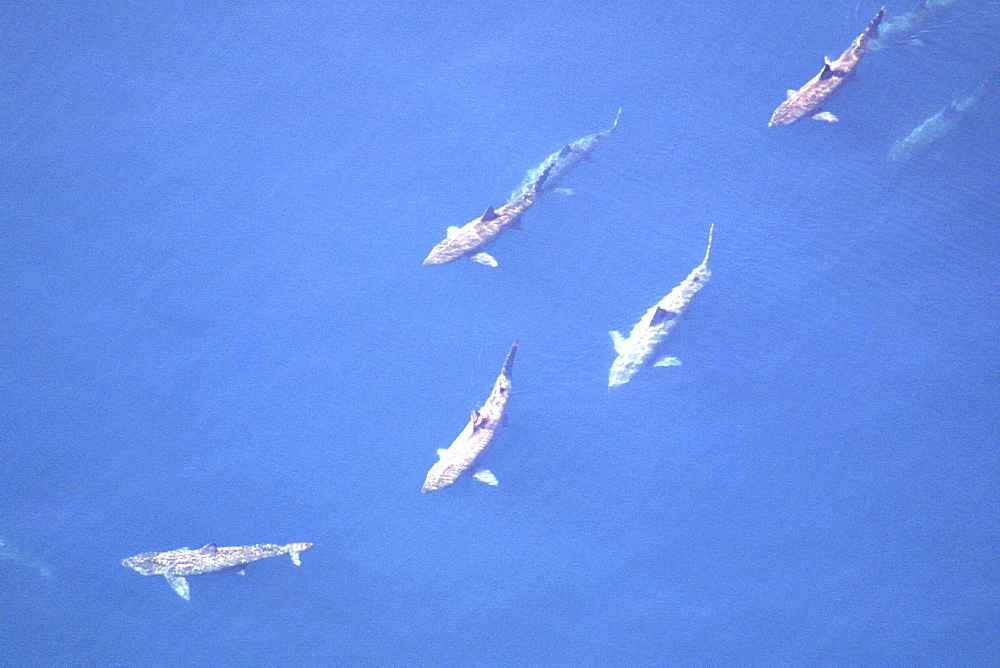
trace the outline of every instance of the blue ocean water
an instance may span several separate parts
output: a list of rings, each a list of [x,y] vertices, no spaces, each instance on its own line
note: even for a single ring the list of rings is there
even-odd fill
[[[982,664],[1000,661],[998,573],[1000,254],[1000,93],[991,86],[948,135],[902,165],[885,159],[894,143],[1000,67],[1000,3],[960,0],[906,43],[871,52],[828,107],[841,121],[766,128],[772,109],[851,43],[880,3],[838,2],[219,3],[10,3],[0,9],[0,242],[3,465],[0,469],[0,662],[9,665],[76,664]],[[608,128],[622,106],[616,134],[564,180],[572,195],[548,194],[489,248],[496,270],[467,261],[422,268],[421,261],[446,230],[503,203],[528,170],[568,142]],[[712,278],[663,348],[684,365],[642,370],[625,387],[607,390],[612,330],[627,330],[700,262],[713,223]],[[501,485],[464,480],[444,491],[420,494],[424,474],[485,398],[515,337],[521,339],[508,422],[485,461]],[[314,542],[296,568],[284,557],[250,564],[245,578],[229,572],[192,577],[189,603],[163,581],[119,566],[124,556],[211,543]],[[889,9],[888,20],[914,9],[913,0]]]

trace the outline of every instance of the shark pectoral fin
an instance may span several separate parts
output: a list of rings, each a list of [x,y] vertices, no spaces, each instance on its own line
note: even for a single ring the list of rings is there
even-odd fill
[[[289,552],[290,557],[293,564],[297,566],[301,566],[300,553],[299,551],[293,551],[295,550]]]
[[[469,257],[474,261],[481,264],[492,267],[497,267],[498,265],[497,261],[490,255],[484,252],[481,252]]]
[[[190,593],[189,586],[186,579],[184,577],[165,574],[164,576],[170,585],[177,594],[186,600],[190,600]]]
[[[790,99],[795,96],[798,91],[795,89],[787,89],[786,92],[786,99]]]
[[[621,354],[622,349],[625,343],[625,339],[621,333],[617,331],[611,331],[610,334],[613,340],[614,348],[617,354]]]
[[[455,236],[460,230],[460,228],[456,226],[449,226],[446,231],[446,237],[451,238]]]
[[[480,218],[481,221],[486,222],[490,221],[498,217],[493,207],[489,205],[484,213]]]
[[[838,117],[832,113],[827,111],[823,111],[815,114],[810,117],[814,120],[833,123],[839,121]]]
[[[655,362],[653,366],[679,366],[683,364],[678,358],[674,357],[665,357]]]
[[[473,477],[478,480],[492,486],[496,486],[499,484],[497,479],[491,471],[483,469],[474,474]]]

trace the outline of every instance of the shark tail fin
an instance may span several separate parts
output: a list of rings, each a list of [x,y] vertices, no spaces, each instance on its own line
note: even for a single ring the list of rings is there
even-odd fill
[[[620,107],[618,111],[615,119],[609,131],[613,131],[615,130],[617,126],[622,112],[622,108]]]
[[[714,223],[710,226],[710,230],[708,239],[708,243],[705,256],[702,265],[706,265],[709,259],[712,243],[714,227]]]
[[[506,376],[511,376],[512,367],[514,359],[519,343],[519,339],[516,339],[513,343],[507,355],[501,373]]]
[[[290,543],[286,547],[292,561],[296,566],[301,565],[300,557],[299,556],[301,552],[312,547],[313,543]]]
[[[555,164],[555,160],[546,166],[536,179],[532,187],[532,192],[537,195],[541,193],[544,185],[548,179],[551,171]]]
[[[879,37],[879,26],[886,12],[887,9],[884,5],[875,15],[865,30],[865,35],[872,39]]]

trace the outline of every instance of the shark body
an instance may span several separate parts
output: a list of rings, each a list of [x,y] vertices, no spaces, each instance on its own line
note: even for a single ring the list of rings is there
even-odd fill
[[[894,143],[887,156],[888,160],[895,162],[903,162],[924,154],[937,142],[952,132],[976,106],[988,88],[995,87],[999,70],[978,86],[971,94],[958,97],[938,112],[925,120],[911,131],[905,138]]]
[[[871,40],[878,35],[878,27],[887,9],[883,6],[875,15],[867,27],[835,61],[825,60],[823,70],[799,89],[787,91],[787,98],[773,113],[767,126],[789,125],[808,115],[817,120],[832,122],[839,120],[832,113],[820,110],[851,75],[857,67]]]
[[[894,17],[880,29],[878,37],[872,40],[870,48],[875,50],[892,46],[908,44],[922,44],[918,36],[927,31],[928,27],[934,23],[936,19],[952,7],[959,0],[921,0],[914,9],[909,12]]]
[[[482,249],[506,229],[518,226],[520,218],[537,200],[540,195],[556,188],[563,177],[582,160],[587,159],[594,149],[609,138],[617,125],[617,116],[613,126],[608,130],[585,137],[569,144],[547,158],[536,168],[530,171],[526,179],[512,195],[510,201],[495,210],[491,205],[482,215],[460,228],[453,226],[448,228],[446,238],[435,246],[423,262],[424,266],[444,264],[465,257],[484,265],[494,267],[498,266],[497,261]]]
[[[190,590],[185,576],[198,575],[230,569],[237,569],[242,573],[247,563],[284,554],[289,554],[294,565],[300,565],[299,553],[311,547],[313,543],[292,543],[285,545],[268,544],[228,547],[219,547],[214,543],[210,543],[199,549],[184,549],[162,552],[146,552],[123,560],[122,565],[133,569],[143,575],[163,575],[176,593],[186,600],[190,600]]]
[[[512,200],[516,199],[525,193],[536,188],[536,183],[542,175],[546,175],[544,181],[537,189],[541,192],[547,192],[557,189],[563,177],[583,160],[587,160],[595,148],[609,139],[616,128],[621,114],[621,108],[611,127],[607,130],[584,137],[569,144],[549,156],[535,168],[529,171],[524,181],[511,195]]]
[[[449,227],[446,238],[437,244],[423,262],[424,266],[444,264],[463,257],[469,257],[478,263],[494,267],[498,266],[496,260],[481,249],[506,229],[517,224],[520,218],[534,203],[541,193],[540,186],[545,181],[544,174],[535,187],[497,209],[489,206],[483,215],[471,221],[461,228]]]
[[[24,552],[5,542],[4,539],[0,538],[0,559],[8,560],[12,562],[32,569],[36,571],[43,577],[49,579],[53,577],[53,568],[49,565],[41,561],[38,557]]]
[[[512,363],[520,341],[515,340],[509,351],[502,369],[487,400],[479,410],[473,410],[468,423],[448,449],[438,449],[439,460],[432,466],[427,475],[421,492],[429,492],[450,486],[463,475],[470,474],[477,479],[492,485],[498,485],[496,477],[488,470],[477,470],[479,463],[487,451],[502,424],[505,408],[510,396]]]
[[[617,355],[609,371],[609,389],[627,383],[634,374],[653,359],[662,341],[666,339],[695,295],[707,282],[711,275],[708,263],[712,240],[713,225],[710,229],[708,245],[703,262],[697,267],[676,287],[656,304],[650,308],[634,326],[627,338],[617,331],[610,332]],[[664,357],[655,362],[654,366],[678,366],[681,362],[673,357]]]

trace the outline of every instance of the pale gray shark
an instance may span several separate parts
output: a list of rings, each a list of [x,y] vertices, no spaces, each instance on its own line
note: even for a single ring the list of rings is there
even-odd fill
[[[987,89],[995,84],[996,74],[979,85],[971,94],[957,98],[935,114],[926,119],[905,137],[894,144],[887,155],[887,159],[894,162],[903,162],[921,155],[927,151],[937,142],[949,134],[963,121],[966,116],[977,104]]]
[[[536,168],[530,171],[522,184],[512,195],[510,201],[498,208],[488,207],[485,213],[460,228],[454,226],[447,228],[447,237],[436,245],[423,262],[424,266],[444,264],[466,256],[483,265],[494,267],[498,266],[497,261],[482,249],[507,228],[518,227],[521,216],[535,203],[540,195],[556,188],[560,180],[577,164],[588,157],[595,148],[609,138],[617,125],[618,116],[610,129],[585,137],[569,144],[547,158]]]
[[[288,553],[294,565],[301,565],[299,554],[312,546],[312,543],[293,543],[285,545],[267,544],[259,544],[247,546],[219,547],[214,543],[210,543],[199,549],[181,549],[163,552],[147,552],[122,560],[122,565],[133,569],[143,575],[163,575],[176,593],[186,600],[190,600],[190,590],[185,576],[205,574],[234,568],[244,575],[244,567],[251,562]]]
[[[704,259],[678,286],[645,313],[632,329],[627,339],[618,331],[610,332],[617,356],[611,367],[609,375],[609,388],[614,388],[628,382],[637,371],[647,365],[654,357],[660,344],[665,340],[695,295],[707,282],[711,275],[708,263],[714,228],[712,224],[709,235],[708,245]],[[674,357],[663,357],[655,362],[652,366],[678,366],[681,362]]]
[[[616,128],[622,111],[620,107],[611,127],[607,130],[584,137],[569,144],[549,156],[535,168],[528,171],[527,176],[518,189],[513,192],[511,196],[512,201],[529,191],[537,189],[541,192],[547,192],[558,189],[562,178],[578,164],[582,161],[588,159],[595,148],[609,139]],[[545,175],[543,183],[536,188],[536,184],[542,175]]]
[[[892,17],[880,30],[877,38],[873,40],[870,46],[872,50],[904,44],[922,44],[919,37],[940,16],[956,4],[959,0],[921,0],[914,9],[907,13]]]
[[[878,34],[878,27],[886,11],[884,6],[876,14],[867,27],[834,62],[826,58],[822,71],[799,89],[787,91],[787,99],[778,106],[768,123],[768,127],[792,124],[807,115],[816,120],[835,122],[839,119],[830,112],[821,110],[823,106],[853,73],[864,54],[870,41]]]
[[[479,463],[484,456],[501,426],[506,406],[510,396],[512,363],[520,341],[515,340],[509,351],[502,369],[487,400],[479,410],[472,410],[469,422],[449,448],[437,450],[439,460],[429,470],[421,491],[426,492],[437,490],[451,485],[463,475],[470,474],[476,479],[491,485],[498,485],[496,477],[488,470],[478,469]]]
[[[36,571],[44,578],[51,579],[53,574],[53,568],[34,555],[28,554],[17,548],[7,543],[4,539],[0,538],[0,558],[4,559]]]

